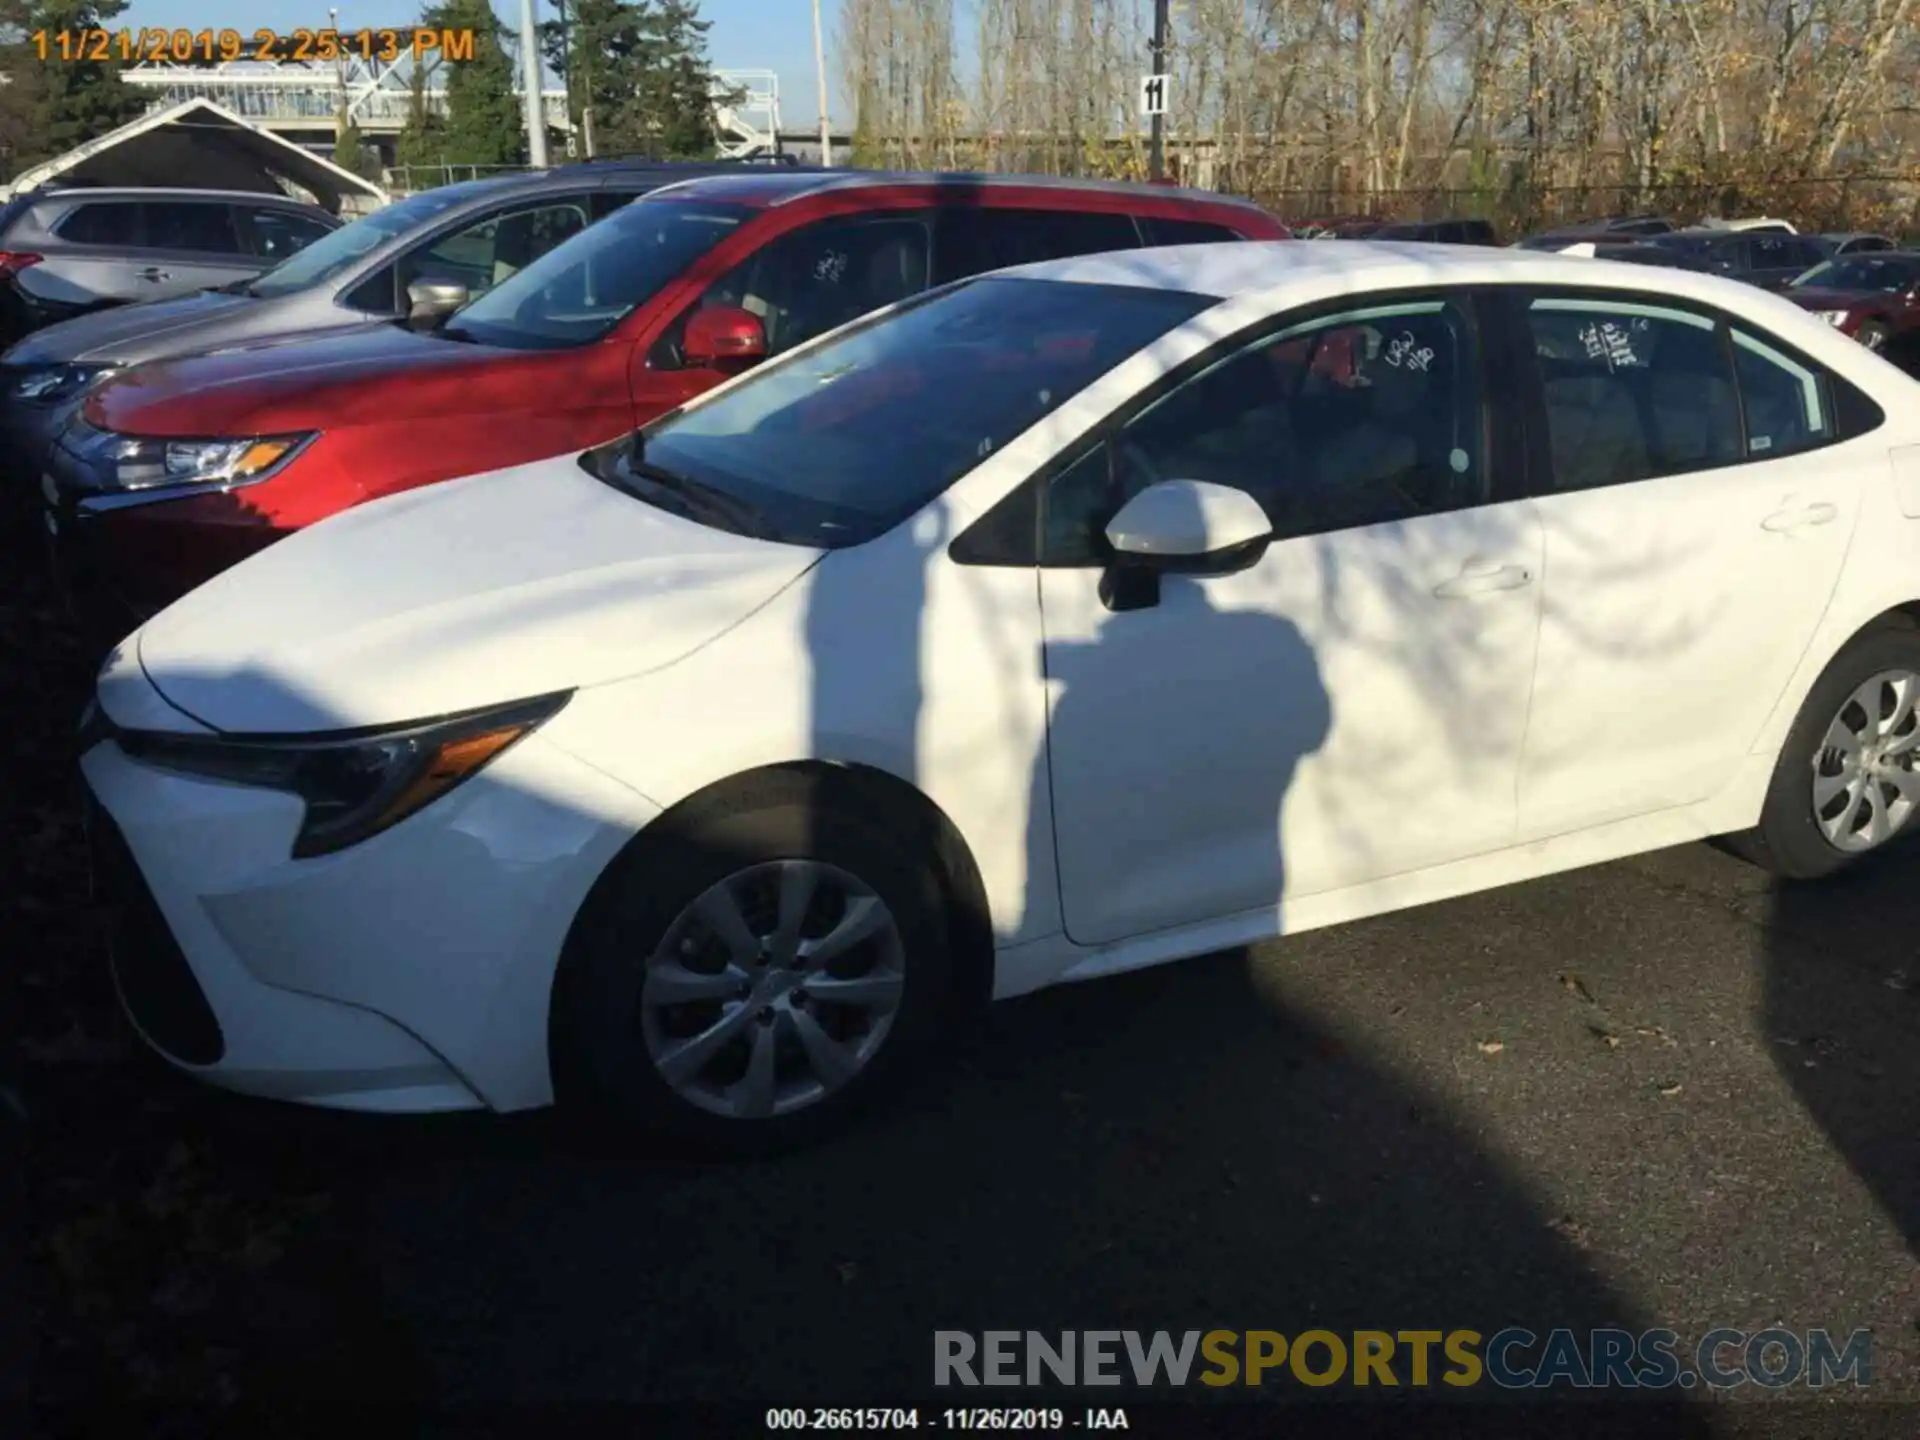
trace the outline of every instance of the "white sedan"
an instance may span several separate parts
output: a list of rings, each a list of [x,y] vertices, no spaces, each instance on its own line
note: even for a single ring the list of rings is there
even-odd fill
[[[891,1085],[976,1003],[1255,941],[1704,837],[1736,834],[1751,856],[1794,878],[1830,873],[1909,830],[1920,791],[1920,385],[1783,299],[1712,277],[1521,252],[1359,243],[1199,246],[1066,261],[971,280],[902,304],[751,372],[614,445],[374,502],[275,546],[152,619],[107,662],[85,725],[91,831],[115,914],[115,975],[134,1023],[173,1061],[234,1089],[360,1110],[517,1109],[577,1098],[694,1141],[751,1148],[810,1136]]]

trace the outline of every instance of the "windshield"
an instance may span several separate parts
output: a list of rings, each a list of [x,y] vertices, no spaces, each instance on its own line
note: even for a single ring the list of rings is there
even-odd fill
[[[1215,299],[1177,291],[989,277],[944,290],[777,362],[721,396],[659,420],[632,441],[584,457],[594,472],[652,502],[767,539],[837,549],[874,538],[917,512],[963,475],[1144,346],[1213,304]]]
[[[1809,269],[1790,283],[1793,288],[1808,287],[1847,291],[1897,293],[1920,281],[1920,255],[1897,255],[1875,254],[1826,261]]]
[[[458,312],[441,334],[515,349],[557,349],[581,345],[603,337],[635,309],[756,212],[739,206],[644,200],[624,208],[553,249]]]
[[[244,292],[260,298],[279,296],[333,279],[394,237],[416,227],[464,199],[469,192],[458,186],[421,193],[390,205],[321,237],[252,281]]]

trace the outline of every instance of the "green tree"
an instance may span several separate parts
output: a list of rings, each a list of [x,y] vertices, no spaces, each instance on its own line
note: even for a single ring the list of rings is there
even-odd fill
[[[715,78],[706,53],[708,22],[701,20],[695,0],[577,0],[572,12],[570,47],[564,43],[557,26],[546,26],[545,45],[551,63],[566,70],[576,125],[590,106],[597,152],[680,159],[711,158],[716,146],[713,112]]]
[[[0,5],[0,70],[8,79],[0,105],[0,142],[9,175],[61,154],[136,118],[147,108],[149,98],[120,79],[122,64],[111,52],[107,58],[42,59],[30,36],[39,31],[72,33],[106,28],[127,9],[127,0],[5,0]]]
[[[417,65],[411,75],[407,117],[396,140],[395,150],[396,168],[402,170],[409,189],[421,189],[443,182],[445,177],[429,168],[442,164],[444,156],[444,125],[442,117],[430,107],[426,94],[426,73]]]
[[[473,59],[439,65],[433,73],[444,90],[444,107],[438,112],[430,108],[425,92],[425,72],[415,67],[408,115],[396,144],[396,165],[412,168],[412,188],[445,181],[447,174],[432,169],[441,166],[509,166],[526,162],[523,107],[512,86],[516,65],[504,46],[505,32],[487,0],[446,0],[425,9],[420,25],[435,29],[472,30],[476,37]]]
[[[368,179],[377,179],[379,168],[378,158],[367,145],[359,126],[343,114],[339,117],[336,142],[332,158],[337,166]]]
[[[512,165],[526,162],[523,106],[513,91],[514,63],[502,43],[505,33],[488,0],[446,0],[425,10],[421,25],[438,30],[472,30],[476,36],[473,59],[442,66],[446,96],[445,137],[446,160],[457,165]]]

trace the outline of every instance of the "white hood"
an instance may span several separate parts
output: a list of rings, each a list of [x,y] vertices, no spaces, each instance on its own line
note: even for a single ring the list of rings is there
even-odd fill
[[[140,661],[151,681],[172,704],[215,729],[232,733],[295,733],[394,724],[636,675],[671,663],[719,636],[805,573],[821,552],[741,537],[675,516],[596,480],[568,456],[429,487],[362,506],[288,538],[206,584],[149,621],[136,637]]]

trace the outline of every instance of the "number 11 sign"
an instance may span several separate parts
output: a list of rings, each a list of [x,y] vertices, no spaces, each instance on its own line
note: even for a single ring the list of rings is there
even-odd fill
[[[1140,99],[1140,113],[1147,116],[1163,115],[1167,113],[1170,90],[1170,78],[1165,74],[1149,74],[1141,77],[1139,93]]]

